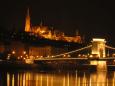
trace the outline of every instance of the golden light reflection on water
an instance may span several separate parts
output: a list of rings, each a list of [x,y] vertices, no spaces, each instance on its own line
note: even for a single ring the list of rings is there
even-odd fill
[[[109,73],[102,71],[104,72],[87,73],[89,72],[82,72],[66,73],[46,73],[30,72],[16,72],[18,73],[9,72],[2,74],[0,81],[1,82],[5,80],[1,80],[3,79],[7,79],[6,80],[7,86],[115,86],[115,72],[109,72]],[[0,86],[2,86],[1,83],[0,84]],[[6,78],[5,77],[6,75]]]

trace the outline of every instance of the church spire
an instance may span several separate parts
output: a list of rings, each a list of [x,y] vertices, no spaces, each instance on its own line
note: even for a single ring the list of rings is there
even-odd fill
[[[30,28],[31,28],[30,25],[31,25],[30,20],[29,8],[28,7],[27,12],[25,24],[25,32],[30,32],[31,31]]]
[[[41,28],[43,25],[43,23],[41,19],[40,26]]]

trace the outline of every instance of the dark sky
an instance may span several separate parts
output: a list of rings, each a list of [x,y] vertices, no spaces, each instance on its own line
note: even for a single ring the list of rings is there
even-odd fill
[[[108,1],[104,0],[73,0],[75,1],[69,0],[28,0],[5,0],[1,2],[0,3],[0,26],[10,29],[15,26],[16,29],[22,29],[24,28],[25,18],[28,6],[30,8],[31,20],[32,25],[38,25],[42,19],[44,25],[53,26],[54,28],[64,32],[67,34],[74,35],[77,28],[83,36],[84,34],[85,36],[85,38],[89,40],[91,40],[92,37],[99,37],[106,38],[108,42],[114,45],[115,41],[115,7],[114,2],[112,2],[109,0]]]

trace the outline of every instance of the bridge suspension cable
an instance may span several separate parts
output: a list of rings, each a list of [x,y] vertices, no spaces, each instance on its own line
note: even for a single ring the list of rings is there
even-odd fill
[[[115,48],[107,45],[104,46],[109,49],[115,50]]]
[[[79,51],[87,49],[92,47],[92,45],[90,45],[79,49],[68,52],[61,54],[53,56],[53,57],[57,57],[62,56],[68,54],[74,53],[75,52],[79,52]]]

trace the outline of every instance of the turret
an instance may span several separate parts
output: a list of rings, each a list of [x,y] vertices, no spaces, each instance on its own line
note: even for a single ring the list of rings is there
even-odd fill
[[[25,32],[30,32],[31,31],[30,27],[31,28],[30,24],[31,25],[30,19],[29,8],[28,8],[26,17],[25,26]]]

